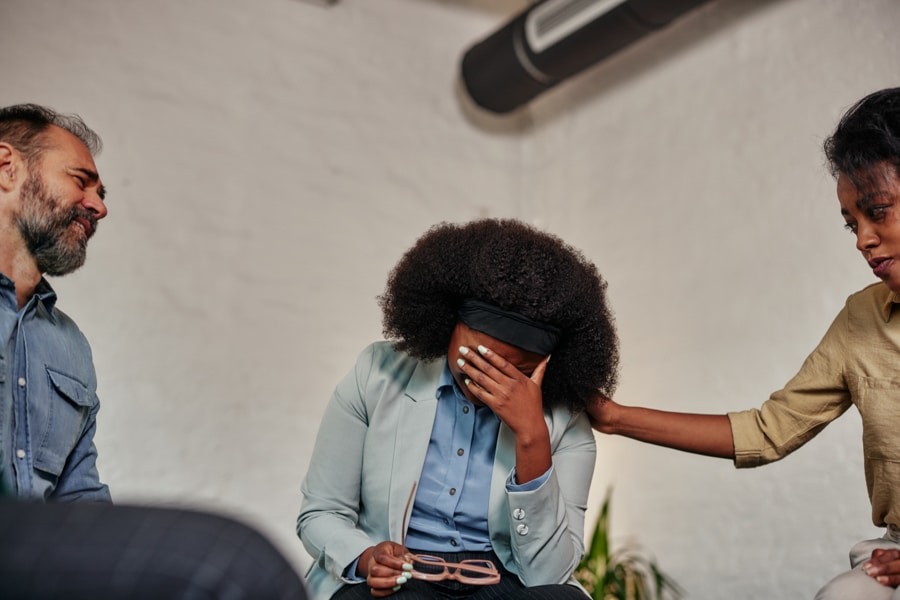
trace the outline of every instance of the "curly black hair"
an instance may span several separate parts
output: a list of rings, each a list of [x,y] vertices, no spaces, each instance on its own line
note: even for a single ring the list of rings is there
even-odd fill
[[[619,354],[613,315],[606,302],[606,284],[593,264],[580,252],[557,237],[513,219],[482,219],[463,224],[442,223],[432,227],[408,250],[390,273],[384,294],[377,298],[383,312],[383,332],[396,348],[422,360],[436,359],[446,354],[453,329],[460,320],[458,311],[463,299],[479,300],[557,327],[561,330],[561,337],[552,354],[542,385],[545,407],[564,405],[579,413],[598,392],[611,397],[617,381]]]
[[[877,91],[866,96],[851,107],[844,115],[833,133],[824,141],[824,150],[832,175],[845,174],[858,188],[864,185],[872,167],[879,163],[888,162],[900,176],[900,88],[895,87]]]

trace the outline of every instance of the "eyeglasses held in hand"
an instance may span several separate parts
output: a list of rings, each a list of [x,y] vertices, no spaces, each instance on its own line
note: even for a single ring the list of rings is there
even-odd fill
[[[449,579],[470,585],[493,585],[500,581],[501,575],[492,561],[483,559],[474,559],[464,560],[457,563],[448,562],[441,558],[429,555],[411,553],[406,556],[413,568],[410,574],[412,578],[432,582],[441,581]],[[403,536],[402,545],[406,548],[405,539],[408,524],[407,520],[418,482],[414,482],[405,508],[403,520]]]
[[[501,577],[494,564],[489,560],[464,560],[458,563],[446,562],[443,558],[422,554],[413,554],[409,556],[413,568],[410,574],[412,578],[427,581],[440,581],[450,579],[458,581],[463,584],[476,585],[490,585],[498,583]]]

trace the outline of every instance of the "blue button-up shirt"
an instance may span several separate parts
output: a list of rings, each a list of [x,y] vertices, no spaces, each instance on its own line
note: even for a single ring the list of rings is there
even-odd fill
[[[69,317],[55,307],[56,294],[43,278],[24,307],[19,310],[14,285],[8,277],[0,275],[0,340],[7,342],[0,346],[0,476],[4,489],[24,498],[67,501],[78,500],[111,501],[108,487],[100,482],[96,464],[97,451],[93,442],[99,401],[96,392],[96,377],[89,345],[85,337]]]
[[[486,406],[476,407],[462,394],[445,363],[436,393],[437,407],[430,440],[405,536],[405,546],[410,549],[434,552],[488,551],[492,549],[488,524],[488,515],[493,465],[500,424],[500,419]],[[514,471],[507,480],[506,489],[510,492],[533,491],[545,483],[552,472],[552,468],[534,480],[521,484],[516,483]],[[344,569],[344,579],[349,582],[365,581],[356,575],[359,557]]]
[[[488,525],[488,514],[493,465],[500,423],[499,418],[486,406],[475,407],[464,395],[453,379],[448,367],[445,366],[437,392],[437,409],[425,462],[419,482],[406,536],[406,544],[408,548],[442,552],[487,551],[491,549]],[[509,480],[507,486],[508,491],[529,491],[537,488],[549,477],[549,471],[535,480],[521,485]]]

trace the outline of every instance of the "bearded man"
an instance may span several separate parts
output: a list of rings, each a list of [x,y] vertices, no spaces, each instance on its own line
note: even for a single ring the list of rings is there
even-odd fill
[[[100,138],[76,116],[61,115],[39,105],[0,107],[0,339],[7,343],[0,347],[0,488],[21,498],[60,501],[90,500],[73,504],[16,501],[12,498],[0,498],[0,579],[3,598],[86,600],[154,600],[160,598],[230,598],[234,600],[307,600],[301,577],[272,543],[252,527],[224,516],[175,508],[111,505],[108,487],[99,481],[93,440],[98,407],[95,372],[88,343],[73,321],[55,306],[56,296],[43,275],[65,275],[84,264],[87,242],[108,212],[104,204],[105,190],[92,158],[100,149]]]
[[[79,268],[85,261],[87,242],[96,230],[97,222],[106,216],[105,191],[93,159],[102,144],[99,137],[78,116],[61,114],[41,106],[29,104],[0,108],[0,340],[6,343],[0,347],[0,486],[6,493],[29,499],[64,501],[111,501],[108,487],[100,482],[96,464],[97,452],[93,440],[99,403],[96,393],[96,377],[89,343],[74,322],[56,307],[56,295],[43,275],[62,276]]]

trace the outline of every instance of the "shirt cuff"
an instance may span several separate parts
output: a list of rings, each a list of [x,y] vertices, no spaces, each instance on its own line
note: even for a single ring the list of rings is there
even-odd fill
[[[347,566],[342,574],[342,580],[348,583],[360,583],[366,581],[365,578],[361,578],[356,575],[358,563],[360,559],[358,556],[351,564]]]
[[[549,478],[554,468],[551,464],[551,467],[540,476],[530,481],[523,484],[518,484],[516,481],[516,470],[514,467],[506,482],[506,488],[508,492],[527,492],[534,491],[541,487]]]

